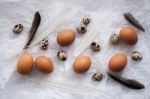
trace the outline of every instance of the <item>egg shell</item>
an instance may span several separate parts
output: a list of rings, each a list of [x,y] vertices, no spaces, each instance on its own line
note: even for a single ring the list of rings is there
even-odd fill
[[[109,65],[108,63],[109,67],[109,70],[113,72],[118,72],[122,71],[125,67],[127,62],[127,58],[125,54],[121,53],[119,53],[111,57],[110,61],[109,59]]]
[[[132,27],[128,26],[124,27],[120,30],[120,31],[119,35],[121,40],[130,45],[132,45],[136,44],[138,40],[138,36],[136,32]]]
[[[34,63],[32,55],[28,54],[23,54],[25,55],[22,55],[18,61],[17,66],[17,72],[19,72],[21,74],[27,74],[32,71],[32,70]]]
[[[75,60],[73,64],[73,68],[75,72],[80,74],[83,73],[84,73],[89,70],[89,69],[91,65],[91,61],[90,57],[81,55],[82,56],[78,56]]]
[[[36,58],[35,62],[35,66],[38,71],[45,74],[51,73],[53,71],[54,67],[52,62],[51,59],[45,56],[40,56]]]
[[[70,29],[64,29],[64,30],[58,33],[57,38],[57,43],[61,46],[67,46],[71,45],[74,41],[76,37],[76,35],[74,31]]]

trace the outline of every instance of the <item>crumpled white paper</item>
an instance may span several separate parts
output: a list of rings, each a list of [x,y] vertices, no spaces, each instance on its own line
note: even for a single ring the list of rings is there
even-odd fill
[[[150,73],[150,60],[150,37],[149,33],[150,21],[149,23],[150,17],[150,1],[146,0],[104,0],[39,0],[0,0],[0,41],[1,42],[0,47],[0,99],[34,99],[77,99],[119,99],[150,99],[150,81],[149,77]],[[72,11],[68,17],[68,20],[63,23],[50,34],[48,38],[50,42],[50,48],[46,51],[39,50],[39,46],[35,46],[29,51],[35,58],[40,55],[45,55],[49,57],[53,60],[55,67],[54,72],[49,75],[44,75],[40,73],[34,69],[32,73],[26,77],[19,75],[16,71],[16,63],[19,57],[18,56],[8,61],[5,60],[11,55],[16,52],[22,50],[23,47],[27,39],[28,34],[33,18],[35,11],[39,11],[42,17],[41,25],[37,31],[42,31],[45,27],[49,27],[49,26],[55,17],[66,8],[72,9]],[[92,65],[89,71],[83,75],[79,75],[75,74],[72,70],[72,63],[74,60],[73,52],[76,47],[82,39],[84,35],[78,35],[74,43],[69,47],[63,48],[58,46],[56,42],[56,38],[57,32],[65,28],[70,28],[74,30],[80,22],[82,18],[86,14],[91,15],[92,21],[88,28],[89,32],[93,25],[99,29],[95,30],[100,34],[94,40],[100,43],[102,49],[99,53],[94,53],[88,48],[86,48],[83,54],[90,55],[92,60]],[[128,62],[127,66],[123,72],[122,75],[128,78],[133,78],[139,81],[145,85],[145,89],[139,90],[135,90],[127,88],[116,82],[108,77],[106,73],[107,68],[107,64],[110,57],[117,52],[125,52],[128,58]],[[111,45],[109,42],[109,38],[112,33],[118,32],[121,27],[125,25],[129,24],[123,17],[123,13],[128,11],[132,13],[136,17],[145,28],[147,32],[142,32],[136,28],[139,36],[139,41],[135,46],[131,46],[121,43],[117,45]],[[104,73],[104,79],[100,82],[95,82],[91,80],[91,77],[98,69]],[[131,51],[138,51],[142,53],[143,57],[142,61],[138,62],[133,61],[130,57]],[[65,62],[58,60],[56,54],[58,50],[65,50],[68,55],[68,60]],[[23,24],[24,28],[23,32],[19,35],[14,35],[12,31],[13,26],[19,23]],[[68,89],[70,88],[78,89],[76,90]]]

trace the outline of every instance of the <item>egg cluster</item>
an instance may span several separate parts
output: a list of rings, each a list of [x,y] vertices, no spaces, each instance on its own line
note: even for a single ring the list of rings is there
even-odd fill
[[[27,74],[31,72],[33,68],[34,64],[35,66],[35,67],[39,72],[47,74],[47,73],[51,73],[52,72],[54,67],[53,64],[52,60],[49,58],[45,56],[40,56],[35,59],[35,63],[33,58],[32,55],[28,54],[25,54],[21,56],[17,64],[17,71],[21,74]]]
[[[34,60],[31,54],[25,54],[21,56],[17,64],[17,71],[21,74],[27,74],[32,71],[34,65],[39,72],[46,74],[51,73],[54,69],[54,65],[52,61],[49,57],[43,56],[39,56]],[[110,40],[111,44],[117,44],[121,41],[129,45],[135,45],[138,41],[138,35],[134,28],[131,26],[124,26],[120,29],[119,33],[113,33],[110,37],[109,42]],[[110,72],[121,72],[125,67],[128,61],[127,57],[125,53],[118,53],[114,55],[113,55],[108,62],[109,73]],[[76,37],[76,33],[74,30],[70,29],[63,29],[63,30],[57,33],[56,41],[59,46],[64,47],[70,46],[75,41]],[[87,72],[90,68],[92,63],[92,61],[90,57],[86,55],[81,55],[77,56],[72,65],[73,70],[77,73],[80,74]],[[89,15],[85,15],[87,16],[84,16],[80,25],[76,28],[78,33],[85,33],[87,30],[87,25],[91,22],[91,18]],[[96,42],[92,41],[94,42],[91,42],[90,47],[93,52],[97,52],[101,50],[101,46]],[[62,51],[58,51],[57,56],[58,59],[63,61],[67,60],[67,54],[65,51],[61,50]],[[141,53],[134,51],[131,56],[131,58],[137,61],[142,59]],[[94,73],[94,76],[93,74],[92,79],[96,81],[100,81],[103,77],[102,73]],[[40,48],[45,50],[48,49],[48,44],[49,44],[48,40],[43,40],[40,44]],[[16,29],[21,29],[18,27],[20,26],[16,26],[15,25]],[[20,32],[22,30],[19,30],[19,31]]]

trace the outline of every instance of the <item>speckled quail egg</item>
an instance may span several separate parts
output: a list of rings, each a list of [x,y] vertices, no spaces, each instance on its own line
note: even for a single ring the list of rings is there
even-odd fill
[[[83,24],[87,25],[91,22],[91,18],[90,15],[86,15],[84,16],[82,22],[83,20]]]
[[[96,42],[92,42],[90,45],[91,50],[93,50],[95,52],[101,51],[99,50],[101,49],[99,44]]]
[[[20,34],[23,30],[23,25],[22,24],[18,24],[13,27],[13,32],[17,34]]]
[[[57,54],[57,58],[63,61],[65,61],[67,58],[67,54],[63,51],[59,51]]]
[[[43,50],[49,49],[48,48],[49,43],[48,40],[45,39],[41,41],[40,44],[40,48]]]
[[[100,73],[94,73],[93,77],[92,75],[92,80],[97,81],[101,81],[103,77],[104,76]]]
[[[79,33],[83,33],[87,32],[87,26],[84,25],[84,24],[80,24],[77,26],[77,30]]]
[[[138,61],[142,60],[142,54],[141,56],[140,52],[135,51],[133,52],[132,53],[131,58],[134,60]]]
[[[119,35],[115,33],[113,33],[110,37],[110,43],[115,44],[117,44],[119,41]]]

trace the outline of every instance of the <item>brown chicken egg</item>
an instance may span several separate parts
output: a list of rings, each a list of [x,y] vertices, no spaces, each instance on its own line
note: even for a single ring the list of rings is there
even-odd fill
[[[51,59],[45,56],[40,56],[36,58],[35,62],[35,66],[38,71],[42,73],[47,74],[52,72],[54,67],[53,68],[53,64],[51,60]]]
[[[119,53],[111,57],[111,59],[110,59],[108,64],[109,68],[110,71],[115,72],[119,72],[125,68],[127,62],[127,58],[125,54],[121,53]]]
[[[128,26],[124,27],[120,30],[120,31],[119,35],[121,40],[128,44],[132,45],[136,44],[138,40],[138,36],[136,32],[132,27]]]
[[[82,55],[80,56],[78,56],[75,60],[73,64],[73,68],[76,73],[81,73],[79,74],[84,73],[89,70],[89,69],[91,65],[91,61],[90,57]]]
[[[64,30],[58,33],[57,38],[57,43],[61,46],[68,46],[72,44],[74,42],[76,35],[74,31],[70,29],[64,29]]]
[[[17,64],[17,72],[19,72],[21,74],[27,74],[32,71],[33,65],[34,64],[33,57],[29,54],[25,54],[21,56]]]

